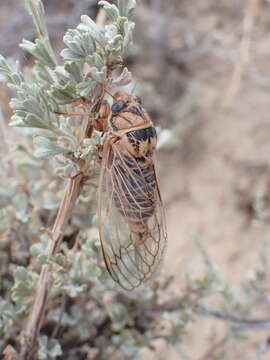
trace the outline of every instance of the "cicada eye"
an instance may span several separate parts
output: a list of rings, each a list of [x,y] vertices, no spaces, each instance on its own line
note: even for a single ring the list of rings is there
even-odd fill
[[[122,100],[117,100],[119,101],[114,102],[111,108],[112,113],[115,114],[119,113],[125,106],[126,105],[126,101]]]

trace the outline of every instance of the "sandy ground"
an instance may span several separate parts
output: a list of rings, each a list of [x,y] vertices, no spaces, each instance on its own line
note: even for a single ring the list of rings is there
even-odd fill
[[[182,278],[187,268],[200,275],[202,269],[200,256],[192,240],[192,235],[197,234],[206,246],[213,261],[217,264],[224,279],[235,285],[240,285],[251,275],[258,260],[258,247],[261,239],[269,236],[267,229],[256,228],[252,224],[251,207],[257,196],[262,195],[267,199],[269,191],[270,149],[269,95],[268,91],[269,85],[266,64],[269,57],[268,35],[264,26],[270,22],[269,14],[264,14],[265,7],[261,4],[259,15],[261,22],[254,25],[251,41],[251,57],[236,95],[231,100],[230,107],[225,109],[222,105],[234,70],[234,65],[216,57],[214,53],[198,66],[194,66],[195,76],[200,84],[199,109],[198,109],[200,125],[194,129],[196,135],[190,138],[188,146],[193,154],[185,159],[181,158],[181,146],[173,157],[169,153],[166,162],[166,170],[162,169],[162,188],[167,206],[167,214],[169,241],[164,268],[166,273],[174,275],[174,291],[180,291]],[[223,325],[219,322],[200,321],[191,327],[192,331],[187,336],[184,348],[191,359],[200,359],[206,348],[206,344],[211,345],[210,335],[214,327],[220,335],[224,332]],[[228,359],[257,359],[256,351],[260,343],[266,340],[267,332],[256,333],[250,332],[250,339],[247,346],[231,345],[231,352]],[[170,353],[167,358],[171,360],[180,358],[177,354]],[[236,36],[231,42],[240,47],[240,38]],[[209,20],[214,15],[209,12]],[[208,24],[207,17],[203,20]]]

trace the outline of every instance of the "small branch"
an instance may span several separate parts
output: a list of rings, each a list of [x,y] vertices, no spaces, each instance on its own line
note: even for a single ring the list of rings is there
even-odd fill
[[[240,324],[236,327],[238,328],[242,327],[249,328],[257,328],[270,329],[270,319],[266,319],[252,318],[247,317],[223,312],[218,310],[211,310],[203,308],[201,309],[202,308],[198,309],[195,309],[195,311],[198,315],[209,316],[217,318],[223,320],[228,321]]]
[[[246,328],[253,329],[270,329],[270,319],[268,318],[265,319],[261,318],[254,318],[237,315],[220,311],[221,310],[213,310],[202,307],[198,307],[198,303],[199,299],[196,295],[196,293],[189,290],[180,298],[171,300],[166,302],[162,304],[157,305],[153,308],[147,306],[144,311],[148,314],[152,314],[158,312],[162,312],[166,311],[171,312],[182,310],[188,307],[192,307],[192,309],[197,315],[218,318],[218,319],[234,323],[234,329],[242,329]],[[191,298],[195,295],[194,299]]]
[[[255,18],[257,14],[259,4],[259,0],[249,0],[246,7],[244,19],[243,24],[243,33],[240,47],[240,51],[239,60],[236,64],[233,72],[231,80],[225,94],[223,105],[225,107],[229,107],[232,103],[236,96],[239,90],[242,80],[247,68],[250,59],[251,39],[252,33],[254,26]]]
[[[42,268],[36,295],[32,311],[28,322],[26,331],[22,333],[21,337],[22,346],[20,356],[20,360],[36,360],[37,342],[37,338],[41,328],[43,321],[47,303],[49,291],[51,284],[51,266],[45,263]],[[66,227],[80,190],[80,186],[83,175],[79,174],[75,179],[70,179],[63,199],[58,212],[52,231],[52,238],[47,253],[48,256],[55,256],[59,248]]]

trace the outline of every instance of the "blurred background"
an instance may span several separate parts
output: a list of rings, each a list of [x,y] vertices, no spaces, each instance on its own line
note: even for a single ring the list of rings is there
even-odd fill
[[[247,280],[258,259],[258,250],[261,239],[269,239],[270,143],[270,103],[269,99],[270,83],[270,2],[263,0],[207,0],[201,1],[179,0],[138,0],[135,22],[136,26],[134,44],[124,61],[133,73],[137,85],[135,91],[142,96],[144,104],[160,132],[160,144],[157,156],[157,166],[168,225],[168,244],[162,272],[173,277],[170,286],[170,293],[181,294],[187,269],[200,275],[202,265],[201,256],[192,239],[197,235],[205,246],[224,279],[234,286],[239,286]],[[225,330],[222,322],[202,319],[199,323],[191,324],[183,346],[190,359],[258,359],[255,353],[270,333],[270,329],[259,332],[251,330],[249,339],[243,346],[231,343],[228,357],[207,356],[207,350],[213,340],[212,336],[215,332],[215,339],[221,338]],[[0,52],[3,56],[17,58],[24,66],[32,62],[31,57],[18,47],[22,38],[33,40],[36,35],[31,20],[18,4],[18,0],[2,0],[0,4]],[[54,48],[61,49],[62,39],[66,29],[77,26],[81,13],[95,18],[98,9],[96,0],[43,0],[48,17],[48,26]],[[11,116],[7,105],[9,94],[1,88],[0,104],[7,119]],[[179,359],[179,353],[162,343],[158,345],[169,360]],[[261,215],[266,226],[256,226],[256,206],[260,206]],[[146,351],[145,359],[159,358]],[[269,317],[269,306],[260,313]]]

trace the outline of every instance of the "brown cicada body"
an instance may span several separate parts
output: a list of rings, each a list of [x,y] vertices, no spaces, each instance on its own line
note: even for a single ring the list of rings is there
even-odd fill
[[[156,269],[162,257],[166,241],[166,231],[163,208],[155,171],[153,156],[156,145],[156,131],[146,111],[142,106],[139,98],[129,94],[120,92],[115,95],[115,101],[111,107],[110,116],[104,124],[106,136],[103,146],[102,163],[99,188],[99,228],[102,251],[105,263],[111,277],[125,289],[132,290],[150,277]]]

